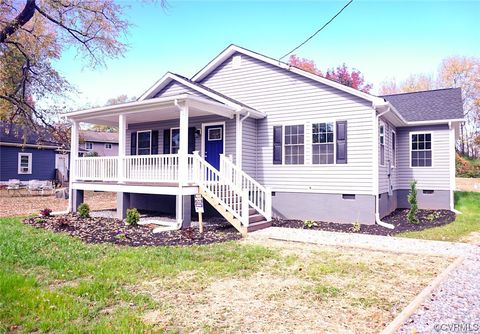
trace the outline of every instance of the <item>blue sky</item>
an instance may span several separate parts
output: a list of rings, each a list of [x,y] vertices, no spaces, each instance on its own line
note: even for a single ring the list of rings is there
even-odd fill
[[[55,66],[81,93],[73,98],[75,107],[102,104],[109,98],[124,94],[138,97],[168,70],[187,76],[193,75],[228,45],[233,43],[272,57],[278,58],[289,51],[316,30],[342,7],[348,1],[190,1],[168,0],[168,9],[163,9],[159,4],[127,2],[130,7],[126,14],[133,26],[128,37],[129,49],[121,59],[108,60],[106,68],[93,70],[85,67],[73,50],[69,50]],[[321,70],[345,63],[362,71],[368,81],[374,84],[374,92],[386,77],[401,79],[412,73],[426,73],[435,72],[442,58],[453,55],[480,56],[480,1],[355,1],[325,29],[306,45],[296,51],[297,56],[313,59]]]

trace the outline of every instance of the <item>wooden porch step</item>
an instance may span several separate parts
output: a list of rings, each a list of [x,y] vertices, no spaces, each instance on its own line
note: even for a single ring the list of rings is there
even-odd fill
[[[257,213],[256,209],[255,209],[251,207],[249,209],[249,216],[253,215]]]
[[[263,220],[261,221],[250,224],[249,225],[247,228],[247,232],[251,232],[262,229],[267,228],[272,226],[272,222],[270,221]]]
[[[249,215],[249,221],[250,225],[251,223],[255,223],[266,219],[260,214],[256,213],[252,215]]]

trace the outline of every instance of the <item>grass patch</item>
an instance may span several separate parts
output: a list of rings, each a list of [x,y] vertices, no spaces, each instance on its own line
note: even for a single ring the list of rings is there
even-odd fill
[[[409,232],[401,233],[395,236],[412,238],[448,241],[460,241],[465,237],[471,233],[480,231],[480,193],[470,192],[455,192],[455,208],[463,213],[457,216],[456,220],[452,223],[444,226],[428,229],[421,231]]]
[[[395,315],[391,310],[394,305],[404,305],[449,262],[443,258],[421,258],[411,255],[390,256],[380,252],[278,243],[239,241],[201,246],[181,247],[125,247],[106,244],[86,244],[75,238],[22,224],[19,218],[0,218],[0,332],[106,333],[238,332],[247,327],[253,332],[289,332],[293,331],[340,332],[344,331],[368,333],[375,333]]]

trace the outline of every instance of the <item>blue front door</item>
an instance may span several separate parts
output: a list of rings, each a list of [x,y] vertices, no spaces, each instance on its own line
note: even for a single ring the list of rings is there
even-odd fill
[[[205,150],[204,154],[205,160],[218,170],[220,166],[220,154],[223,154],[224,142],[224,127],[221,123],[217,125],[211,125],[205,127],[204,139],[205,145]]]

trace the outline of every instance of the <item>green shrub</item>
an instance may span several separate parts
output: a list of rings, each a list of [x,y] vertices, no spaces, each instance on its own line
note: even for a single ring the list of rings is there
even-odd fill
[[[304,222],[304,226],[309,229],[314,228],[312,227],[317,226],[317,223],[315,221],[311,220],[305,220]]]
[[[140,219],[140,215],[137,209],[135,208],[131,208],[133,209],[127,209],[126,219],[126,223],[127,225],[136,226],[138,223]]]
[[[410,192],[408,196],[408,201],[410,205],[410,208],[407,215],[407,219],[409,223],[415,224],[419,224],[419,221],[417,217],[418,206],[417,199],[417,193],[416,184],[417,184],[416,180],[413,180],[410,185]]]
[[[89,212],[90,214],[90,209],[88,204],[87,203],[83,203],[78,206],[77,211],[78,215],[82,218],[88,218],[90,217]]]

